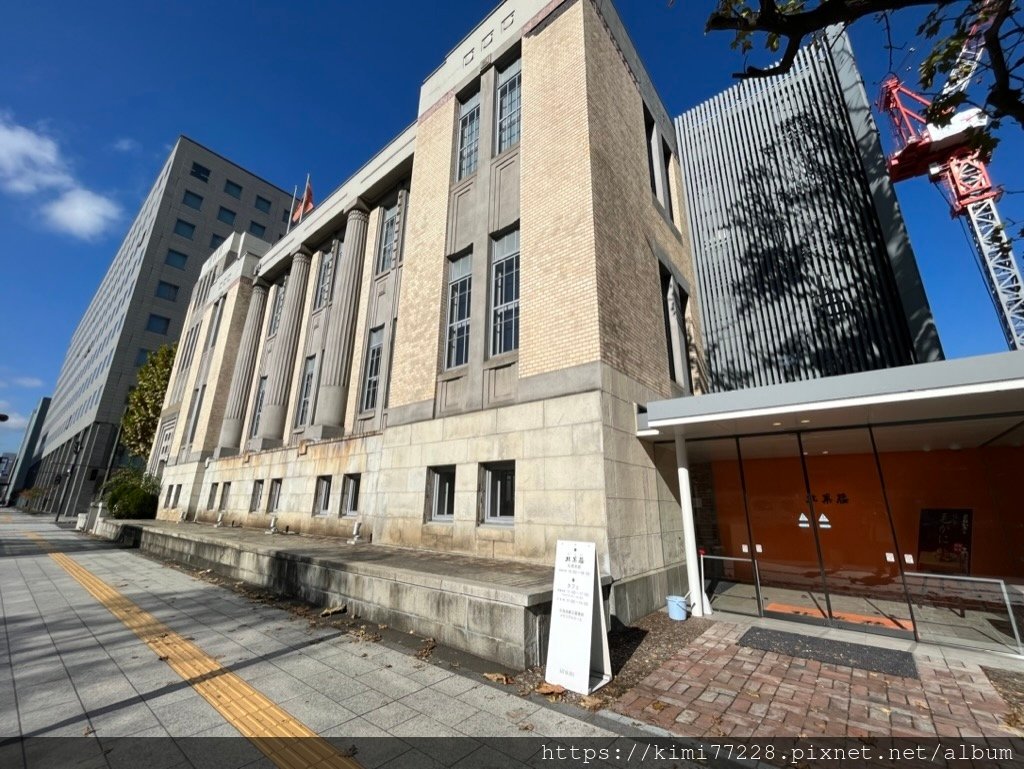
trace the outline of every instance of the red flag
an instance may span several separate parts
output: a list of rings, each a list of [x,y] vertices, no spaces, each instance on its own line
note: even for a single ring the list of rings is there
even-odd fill
[[[302,198],[298,202],[293,212],[291,220],[293,224],[300,222],[302,218],[314,208],[313,193],[310,181],[308,177]]]

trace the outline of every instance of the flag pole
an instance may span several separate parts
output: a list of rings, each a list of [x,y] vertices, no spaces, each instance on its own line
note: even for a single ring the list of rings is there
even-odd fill
[[[310,184],[311,174],[307,171],[307,177],[302,200],[301,204],[302,208],[300,212],[300,218],[299,222],[300,224],[305,215],[306,195],[307,190],[310,188]]]
[[[286,234],[289,233],[292,225],[292,220],[294,216],[295,204],[296,199],[297,195],[297,185],[293,190],[293,196],[290,208],[288,214],[288,225],[286,230]]]

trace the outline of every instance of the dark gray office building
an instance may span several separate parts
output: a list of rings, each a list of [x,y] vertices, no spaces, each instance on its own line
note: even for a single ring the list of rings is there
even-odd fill
[[[272,243],[285,234],[292,195],[182,135],[176,142],[72,336],[32,460],[40,465],[33,485],[43,492],[31,500],[30,508],[68,517],[85,512],[111,466],[120,460],[113,457],[128,394],[135,384],[137,370],[158,347],[178,340],[192,291],[206,258],[235,231],[245,232]]]
[[[712,389],[721,391],[865,371],[941,359],[942,350],[904,223],[888,176],[869,101],[846,34],[818,38],[800,52],[790,73],[779,77],[744,81],[678,117],[676,123],[699,286],[699,300]]]

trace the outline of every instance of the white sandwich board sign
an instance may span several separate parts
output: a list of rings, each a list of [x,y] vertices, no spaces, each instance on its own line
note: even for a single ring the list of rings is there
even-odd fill
[[[596,544],[592,542],[561,541],[557,542],[550,631],[545,678],[548,683],[560,685],[571,691],[587,695],[611,681],[611,667],[607,633],[608,631],[597,564]]]

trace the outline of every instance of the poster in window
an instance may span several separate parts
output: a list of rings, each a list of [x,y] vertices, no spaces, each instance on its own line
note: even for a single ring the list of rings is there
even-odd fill
[[[918,555],[918,565],[921,570],[936,573],[966,575],[970,573],[970,561],[973,511],[969,509],[922,509],[920,515]]]

